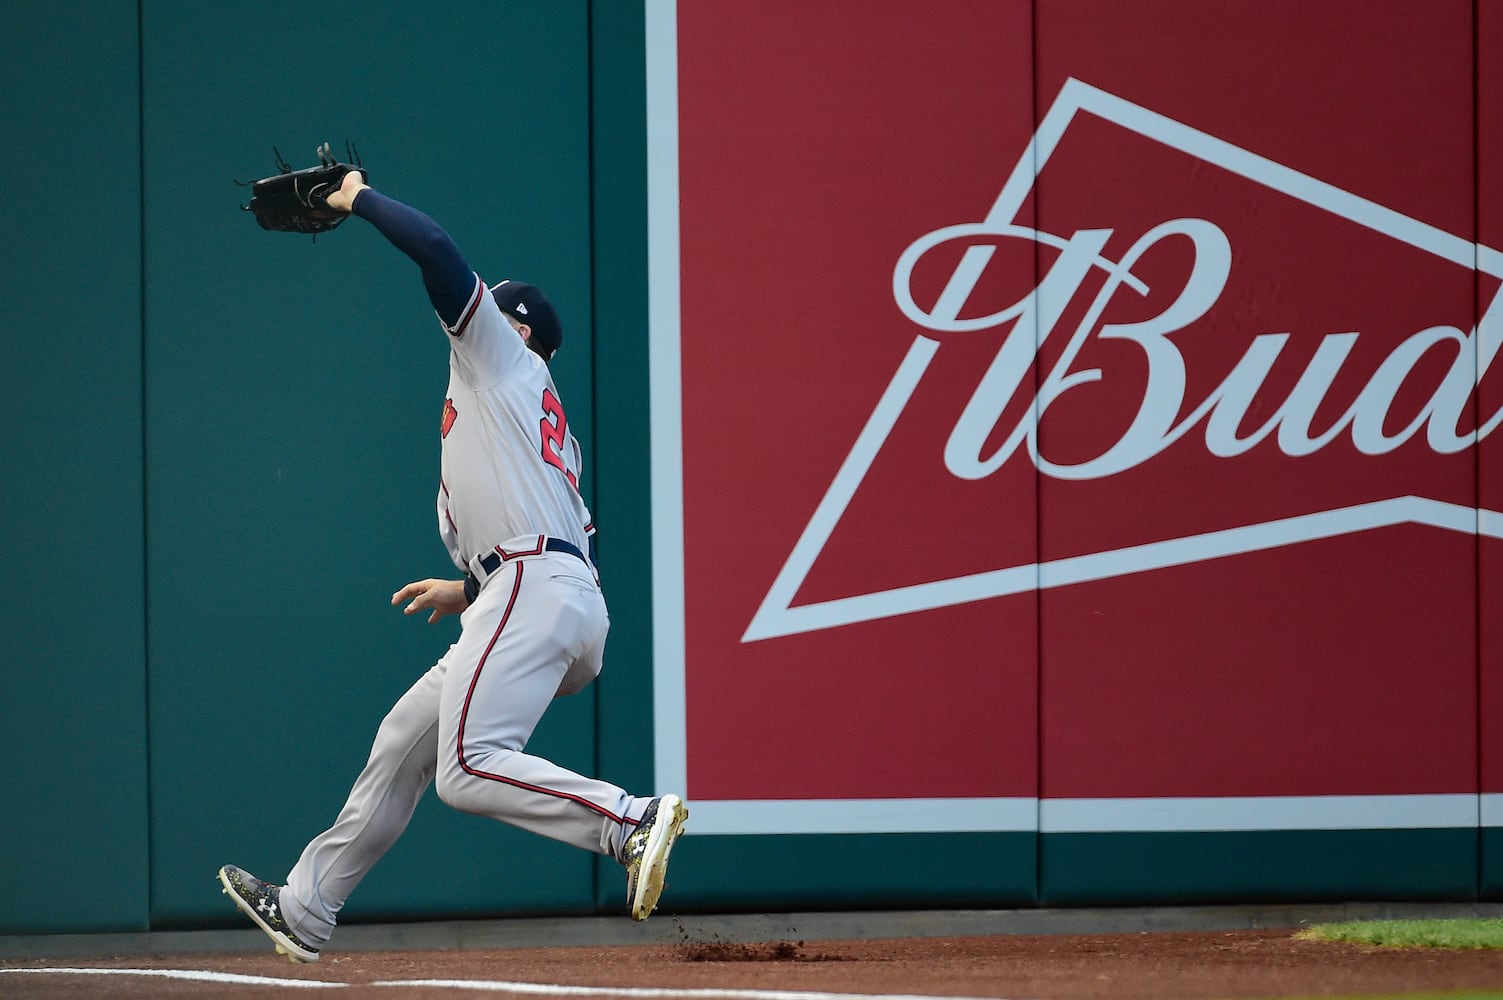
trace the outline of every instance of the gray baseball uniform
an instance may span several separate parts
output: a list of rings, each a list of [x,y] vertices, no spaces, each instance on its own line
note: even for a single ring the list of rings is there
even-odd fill
[[[510,292],[505,282],[493,291],[471,272],[472,289],[457,318],[443,323],[449,344],[450,374],[442,421],[442,474],[437,503],[440,533],[457,567],[472,575],[479,592],[461,616],[461,637],[401,698],[380,725],[367,763],[334,824],[307,845],[280,894],[282,916],[298,940],[315,949],[327,941],[349,894],[402,833],[430,781],[447,804],[625,861],[626,840],[650,803],[611,784],[574,773],[523,750],[551,699],[587,686],[600,672],[609,619],[595,571],[587,559],[591,519],[577,488],[582,460],[546,362],[527,346],[498,306],[497,297]],[[364,190],[355,209],[406,207]],[[443,298],[434,294],[425,264],[425,281],[444,321]],[[528,304],[520,299],[510,304],[523,320]]]

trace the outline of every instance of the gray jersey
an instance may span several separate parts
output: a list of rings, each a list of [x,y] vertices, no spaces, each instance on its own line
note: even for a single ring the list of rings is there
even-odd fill
[[[565,539],[586,553],[593,523],[578,490],[582,462],[579,444],[568,428],[562,404],[546,363],[528,348],[503,315],[484,282],[477,277],[471,298],[455,327],[444,326],[450,340],[450,378],[443,410],[441,476],[437,505],[440,532],[456,566],[468,571],[471,559],[519,536],[540,534]]]

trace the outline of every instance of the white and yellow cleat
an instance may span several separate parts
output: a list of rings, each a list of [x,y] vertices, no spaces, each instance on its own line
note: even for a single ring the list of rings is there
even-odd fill
[[[669,794],[651,800],[634,832],[627,837],[624,847],[625,864],[627,871],[627,894],[632,920],[645,920],[655,909],[664,887],[669,856],[674,843],[683,831],[690,811],[678,795]]]

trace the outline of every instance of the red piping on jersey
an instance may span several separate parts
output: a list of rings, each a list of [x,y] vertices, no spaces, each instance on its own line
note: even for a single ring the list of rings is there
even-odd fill
[[[508,550],[498,545],[494,547],[495,552],[501,556],[504,561],[523,556],[539,556],[545,551],[546,536],[539,535],[533,549]]]
[[[589,801],[561,791],[533,785],[500,775],[490,773],[471,767],[465,759],[464,746],[464,732],[469,706],[481,673],[490,654],[505,628],[519,596],[525,564],[518,564],[515,578],[505,611],[491,640],[477,665],[462,709],[457,738],[457,756],[459,765],[464,772],[475,777],[500,782],[523,790],[572,801],[619,824],[635,826],[639,823],[624,816],[619,816]]]
[[[457,525],[453,520],[448,501],[450,495],[445,482],[441,476],[440,485],[445,500],[444,507],[444,515],[450,526],[457,535],[458,531]]]
[[[470,303],[460,321],[450,333],[457,338],[461,337],[465,328],[476,312],[481,301],[481,297],[478,291],[472,295]],[[480,290],[486,289],[484,284],[476,275],[476,283]]]

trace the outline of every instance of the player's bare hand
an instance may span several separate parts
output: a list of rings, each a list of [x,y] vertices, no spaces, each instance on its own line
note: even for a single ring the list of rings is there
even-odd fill
[[[427,620],[431,623],[435,623],[447,615],[458,615],[468,607],[463,580],[428,579],[409,583],[392,595],[391,603],[395,606],[405,601],[410,601],[403,610],[404,615],[412,615],[426,610],[431,612]]]
[[[327,196],[325,200],[330,208],[345,214],[351,213],[355,197],[362,190],[368,187],[359,171],[351,170],[343,179],[339,190]]]

